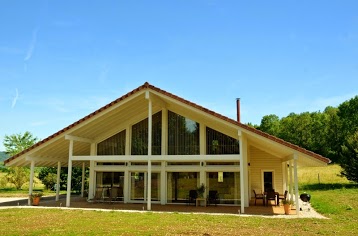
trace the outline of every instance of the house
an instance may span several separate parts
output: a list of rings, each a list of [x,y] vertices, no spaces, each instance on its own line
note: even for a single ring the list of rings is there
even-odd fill
[[[331,161],[327,158],[255,129],[240,122],[240,100],[237,100],[237,120],[233,120],[147,83],[141,86],[16,155],[5,161],[6,166],[31,166],[30,195],[32,191],[35,166],[57,167],[59,174],[61,167],[68,167],[68,180],[66,206],[70,207],[70,199],[72,167],[89,167],[89,177],[88,198],[107,197],[110,190],[115,190],[117,200],[127,203],[146,203],[149,211],[152,204],[185,203],[190,190],[204,184],[207,192],[211,190],[217,191],[220,204],[240,205],[242,214],[248,206],[253,190],[264,191],[269,187],[282,194],[287,189],[298,205],[298,189],[297,166],[324,166]],[[82,183],[82,194],[84,187]],[[59,195],[57,190],[57,200]]]

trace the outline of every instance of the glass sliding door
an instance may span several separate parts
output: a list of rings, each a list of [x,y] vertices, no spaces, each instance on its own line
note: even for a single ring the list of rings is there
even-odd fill
[[[199,177],[199,173],[195,172],[168,172],[167,177],[167,202],[170,203],[183,203],[187,202],[188,197],[190,189],[191,190],[196,190],[198,185]]]
[[[124,172],[97,172],[96,175],[96,192],[101,195],[103,199],[107,199],[123,201],[123,196],[124,176]]]
[[[219,200],[218,200],[220,204],[240,204],[240,173],[238,172],[207,172],[207,192],[212,191],[217,191]]]
[[[130,200],[135,201],[146,201],[147,199],[147,183],[148,183],[147,179],[148,177],[147,172],[131,172],[130,175]],[[152,178],[151,199],[153,201],[160,201],[160,173],[153,173],[151,174]]]

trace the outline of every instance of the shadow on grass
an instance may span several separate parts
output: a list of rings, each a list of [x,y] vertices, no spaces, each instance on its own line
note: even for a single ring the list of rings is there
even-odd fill
[[[358,184],[354,183],[320,183],[322,184],[317,183],[315,184],[309,184],[301,185],[300,188],[302,190],[327,190],[344,189],[351,189],[358,188]]]

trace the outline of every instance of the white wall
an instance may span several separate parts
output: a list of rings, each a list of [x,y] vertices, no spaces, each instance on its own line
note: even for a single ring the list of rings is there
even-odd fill
[[[263,177],[262,175],[263,171],[274,171],[274,185],[275,191],[278,191],[279,193],[283,193],[283,181],[282,164],[281,159],[272,155],[253,146],[249,146],[250,156],[250,171],[251,187],[251,191],[254,190],[257,192],[263,191]]]

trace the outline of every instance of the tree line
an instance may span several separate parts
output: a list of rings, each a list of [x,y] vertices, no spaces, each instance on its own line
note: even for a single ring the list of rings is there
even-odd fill
[[[299,114],[291,113],[288,116],[280,118],[275,114],[265,115],[262,119],[260,125],[255,125],[249,124],[257,129],[309,150],[333,160],[331,162],[340,164],[343,170],[341,174],[350,180],[358,182],[358,96],[355,97],[342,103],[337,107],[327,106],[323,112],[304,112]]]

